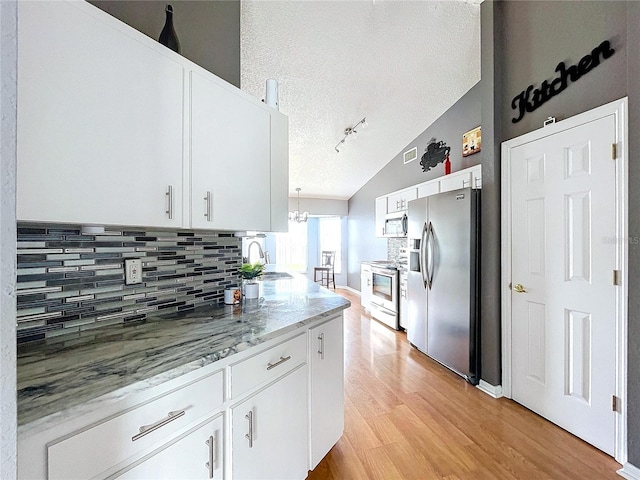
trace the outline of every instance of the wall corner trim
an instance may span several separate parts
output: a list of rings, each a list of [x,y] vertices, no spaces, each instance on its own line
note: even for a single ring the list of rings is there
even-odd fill
[[[478,389],[494,398],[502,398],[503,394],[502,386],[500,385],[494,386],[483,380],[481,380],[477,386]]]
[[[631,480],[640,480],[640,468],[637,467],[627,462],[623,466],[621,469],[615,472],[620,476],[626,479]]]

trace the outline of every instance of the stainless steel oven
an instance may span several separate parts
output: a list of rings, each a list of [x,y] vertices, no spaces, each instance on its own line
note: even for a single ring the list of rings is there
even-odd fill
[[[398,271],[396,267],[388,267],[376,266],[372,263],[372,285],[371,308],[371,316],[376,319],[396,330],[399,328],[398,305],[399,300]]]

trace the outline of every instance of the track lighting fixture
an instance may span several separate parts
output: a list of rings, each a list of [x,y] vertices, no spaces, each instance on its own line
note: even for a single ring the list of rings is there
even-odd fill
[[[346,142],[353,134],[357,134],[357,128],[364,128],[368,125],[366,121],[366,116],[352,127],[347,127],[344,131],[344,137],[335,147],[336,152],[340,154],[340,149],[344,147]]]

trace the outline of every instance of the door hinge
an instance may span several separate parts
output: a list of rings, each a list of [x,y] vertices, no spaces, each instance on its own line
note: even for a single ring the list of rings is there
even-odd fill
[[[621,409],[622,405],[621,406],[620,398],[615,395],[612,395],[612,411],[616,412],[621,413]]]
[[[616,286],[620,286],[621,284],[621,271],[619,270],[613,270],[613,279],[612,277],[613,285]]]
[[[612,143],[611,148],[611,152],[612,160],[616,160],[617,158],[617,143]]]

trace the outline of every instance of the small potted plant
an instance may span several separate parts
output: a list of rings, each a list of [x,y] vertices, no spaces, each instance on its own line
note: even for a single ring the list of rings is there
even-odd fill
[[[255,280],[264,273],[264,265],[258,261],[254,263],[245,263],[239,268],[239,273],[243,280],[244,294],[245,298],[250,299],[254,299],[259,298],[259,285]]]

